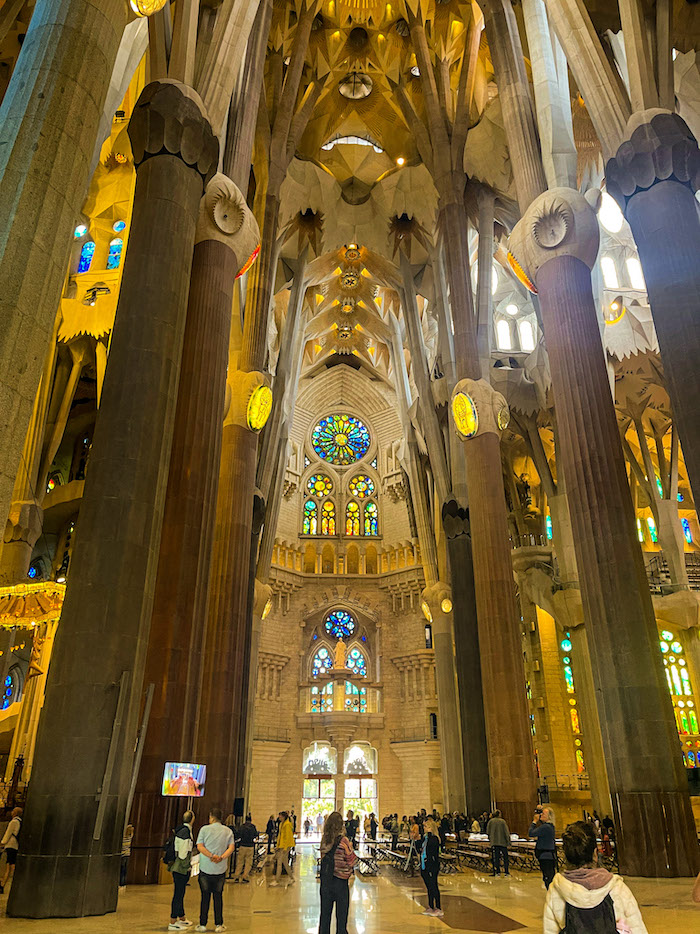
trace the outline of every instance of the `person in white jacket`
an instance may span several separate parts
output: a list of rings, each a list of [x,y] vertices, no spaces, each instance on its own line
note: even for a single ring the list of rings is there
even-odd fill
[[[555,876],[548,890],[545,902],[543,925],[544,934],[560,934],[567,926],[567,904],[574,911],[598,908],[601,915],[610,919],[611,929],[621,934],[648,934],[635,898],[621,877],[596,864],[597,845],[596,832],[592,824],[580,821],[568,825],[562,836],[563,847],[568,868]]]

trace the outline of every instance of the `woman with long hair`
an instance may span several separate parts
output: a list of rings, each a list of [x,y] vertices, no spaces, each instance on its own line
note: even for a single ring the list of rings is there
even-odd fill
[[[440,844],[439,833],[436,823],[431,817],[425,821],[424,828],[425,833],[420,856],[421,875],[427,890],[429,906],[422,914],[437,917],[442,917],[444,913],[441,909],[440,891],[438,885],[438,877],[440,865]]]
[[[349,881],[353,874],[357,857],[345,833],[345,827],[342,815],[337,811],[333,811],[326,820],[320,849],[321,857],[320,886],[320,919],[319,934],[330,934],[333,909],[335,904],[336,920],[336,934],[347,934],[347,924],[349,908]]]

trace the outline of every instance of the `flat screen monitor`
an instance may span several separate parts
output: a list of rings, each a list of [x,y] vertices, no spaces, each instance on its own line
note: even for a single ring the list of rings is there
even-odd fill
[[[200,797],[204,795],[206,776],[206,765],[180,762],[166,762],[163,775],[162,796]]]

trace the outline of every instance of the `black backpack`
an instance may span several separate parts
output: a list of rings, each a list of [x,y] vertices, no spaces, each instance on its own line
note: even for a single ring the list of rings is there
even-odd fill
[[[614,906],[611,898],[609,894],[597,906],[588,909],[578,908],[566,903],[565,927],[561,934],[616,934],[616,924]]]
[[[334,877],[335,861],[335,854],[341,839],[340,836],[331,849],[321,858],[320,879],[322,885],[329,884]]]
[[[166,866],[170,866],[175,862],[176,858],[175,840],[176,832],[172,831],[170,835],[162,847],[163,853],[162,861]]]

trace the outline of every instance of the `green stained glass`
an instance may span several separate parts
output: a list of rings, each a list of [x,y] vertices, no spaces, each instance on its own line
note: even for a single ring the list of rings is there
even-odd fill
[[[317,534],[318,520],[318,508],[316,503],[312,500],[308,500],[304,505],[303,530],[303,534],[313,535]]]
[[[363,423],[355,417],[340,413],[332,415],[320,420],[313,430],[312,437],[312,443],[315,451],[319,457],[333,464],[344,466],[349,465],[363,458],[369,449],[370,439],[369,431]]]
[[[376,503],[370,502],[365,505],[364,512],[364,534],[375,536],[378,534],[378,511]]]
[[[375,491],[375,485],[371,478],[365,475],[358,475],[351,480],[349,484],[349,490],[351,494],[361,499],[373,495]]]
[[[331,493],[333,489],[333,482],[329,477],[323,474],[313,474],[307,482],[307,489],[309,494],[319,497],[325,496]]]

